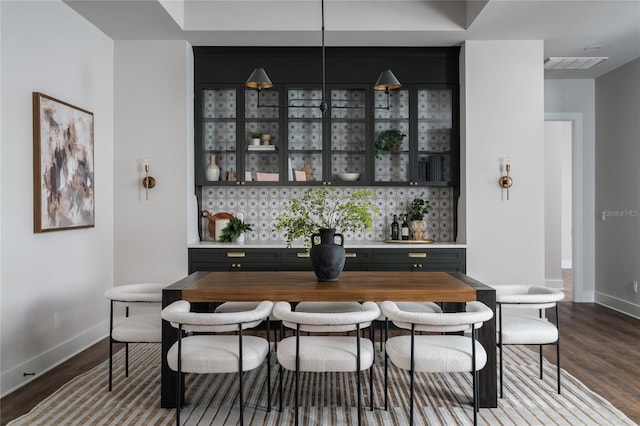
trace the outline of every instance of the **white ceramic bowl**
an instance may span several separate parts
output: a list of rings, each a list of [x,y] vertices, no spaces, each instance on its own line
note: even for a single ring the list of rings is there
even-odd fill
[[[356,181],[360,178],[360,173],[338,173],[336,176],[342,181]]]

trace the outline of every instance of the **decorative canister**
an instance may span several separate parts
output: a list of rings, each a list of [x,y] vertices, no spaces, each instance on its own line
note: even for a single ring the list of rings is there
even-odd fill
[[[215,241],[219,241],[222,234],[223,229],[230,223],[230,219],[217,219],[215,222],[215,235],[214,237]]]
[[[333,281],[337,281],[344,267],[345,259],[344,238],[342,234],[335,232],[335,229],[320,229],[318,233],[311,236],[310,260],[318,280],[322,282]],[[336,239],[339,239],[339,244],[336,243]],[[316,243],[319,237],[320,242]]]

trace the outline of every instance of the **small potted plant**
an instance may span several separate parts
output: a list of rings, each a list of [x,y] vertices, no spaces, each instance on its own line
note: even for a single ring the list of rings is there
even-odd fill
[[[380,212],[371,199],[374,194],[371,189],[358,189],[352,192],[341,195],[336,195],[336,190],[322,187],[307,190],[300,198],[291,199],[282,212],[276,219],[276,230],[285,232],[288,247],[296,240],[304,238],[306,247],[309,248],[311,262],[319,281],[333,281],[337,280],[344,265],[345,256],[343,235],[338,232],[347,232],[362,231],[371,228],[373,223],[372,214]],[[340,239],[340,244],[335,243],[336,239]]]
[[[243,222],[243,220],[236,217],[230,220],[226,227],[223,229],[218,242],[236,242],[243,243],[244,241],[244,234],[248,231],[252,231],[251,225]]]
[[[424,236],[424,221],[423,223],[424,216],[428,214],[431,208],[430,201],[419,198],[415,198],[412,202],[407,213],[407,219],[409,222],[409,226],[412,232],[413,240],[423,240]]]
[[[385,151],[397,152],[403,140],[407,135],[396,129],[388,129],[378,134],[375,139],[375,152],[378,157]]]
[[[252,145],[260,145],[261,141],[261,137],[263,136],[262,132],[256,131],[251,131],[249,134],[249,135],[251,139]]]

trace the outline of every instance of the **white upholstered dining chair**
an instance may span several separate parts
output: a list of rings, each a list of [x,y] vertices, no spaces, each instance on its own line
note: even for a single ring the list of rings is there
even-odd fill
[[[410,312],[437,313],[442,313],[442,308],[437,304],[433,302],[395,302],[399,309]],[[388,337],[388,319],[381,310],[381,315],[375,320],[379,324],[380,342],[380,350],[382,353],[384,343]],[[379,307],[381,307],[382,302],[378,302]]]
[[[395,336],[388,339],[385,345],[385,411],[388,407],[387,392],[388,360],[401,369],[410,371],[410,405],[409,409],[410,425],[414,422],[414,372],[468,372],[472,373],[473,393],[473,423],[477,425],[477,413],[479,409],[478,392],[478,371],[484,367],[487,361],[487,352],[477,340],[477,329],[493,317],[493,311],[481,302],[467,302],[465,312],[441,313],[412,312],[401,310],[395,302],[386,301],[381,304],[383,314],[399,328],[411,330],[411,334]],[[441,333],[470,331],[470,336],[454,334],[440,334],[416,335],[417,331]]]
[[[105,292],[105,297],[110,300],[110,328],[109,351],[109,374],[108,389],[112,391],[113,361],[113,343],[125,343],[125,378],[129,373],[129,343],[161,343],[161,313],[162,290],[167,284],[153,283],[141,283],[116,286],[109,289]],[[115,317],[115,307],[121,305],[125,309],[123,317]],[[131,312],[136,310],[140,312]]]
[[[267,375],[267,411],[271,410],[270,349],[268,319],[274,304],[269,301],[262,301],[251,310],[226,313],[208,313],[190,312],[191,306],[187,301],[179,300],[164,308],[161,314],[163,319],[170,322],[177,330],[178,338],[167,353],[167,363],[170,369],[178,372],[176,411],[176,424],[180,425],[180,413],[183,394],[180,376],[184,373],[208,374],[213,373],[238,373],[239,387],[239,413],[240,425],[244,424],[243,372],[258,368],[266,359]],[[267,320],[267,338],[251,335],[244,335],[243,330],[256,327]],[[227,334],[235,331],[237,335]]]
[[[380,315],[379,307],[373,302],[364,302],[358,312],[306,312],[292,311],[291,305],[286,302],[277,302],[272,313],[283,322],[284,326],[295,330],[295,335],[281,340],[277,349],[277,357],[280,367],[280,399],[280,411],[282,408],[283,368],[295,372],[295,425],[299,423],[299,386],[301,372],[357,372],[358,425],[361,423],[362,400],[360,371],[370,369],[373,364],[374,356],[373,341],[359,336],[362,324],[370,326],[372,321]],[[373,410],[373,397],[372,374],[369,370],[371,407]],[[327,333],[356,331],[354,336],[334,335]],[[301,332],[307,332],[311,335],[300,336]]]
[[[539,371],[540,379],[543,379],[543,345],[555,345],[557,358],[557,393],[561,393],[560,345],[559,332],[559,317],[558,302],[564,298],[563,290],[529,285],[493,285],[496,290],[497,314],[497,327],[498,331],[497,342],[499,354],[500,398],[503,398],[503,346],[508,345],[539,345]],[[549,321],[544,315],[545,309],[555,308],[555,324]],[[506,316],[503,308],[511,308],[513,314]],[[518,315],[515,310],[525,313]]]

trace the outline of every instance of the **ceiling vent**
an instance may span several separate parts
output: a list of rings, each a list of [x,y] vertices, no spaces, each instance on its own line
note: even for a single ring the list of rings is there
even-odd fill
[[[588,69],[601,62],[608,59],[608,57],[550,57],[545,60],[544,65],[544,69]]]

